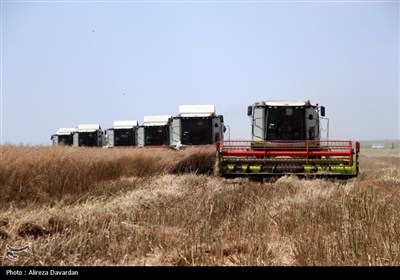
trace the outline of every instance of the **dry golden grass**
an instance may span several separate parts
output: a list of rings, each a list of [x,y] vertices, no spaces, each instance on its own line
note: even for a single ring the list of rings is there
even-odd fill
[[[199,174],[211,174],[214,164],[214,149],[210,147],[199,147],[186,149],[178,151],[162,148],[150,149],[144,148],[122,149],[77,148],[67,147],[33,147],[1,146],[1,153],[2,159],[0,163],[1,178],[0,201],[2,206],[6,205],[11,202],[16,203],[36,202],[40,203],[51,202],[62,199],[66,196],[80,198],[84,195],[95,195],[112,193],[126,187],[115,184],[108,184],[109,181],[113,181],[123,177],[138,177],[142,178],[165,174],[180,174],[186,172],[191,172]],[[106,181],[107,187],[103,186]]]
[[[212,175],[215,157],[215,148],[189,148],[181,151],[140,149],[88,149],[3,146],[1,163],[0,218],[0,265],[400,265],[400,216],[398,212],[400,205],[400,157],[398,153],[390,156],[364,151],[361,158],[361,175],[350,180],[301,179],[296,177],[283,177],[275,181],[259,183],[243,179],[225,179]],[[30,244],[30,254],[21,253],[19,262],[8,260],[3,253],[7,244],[14,246]]]

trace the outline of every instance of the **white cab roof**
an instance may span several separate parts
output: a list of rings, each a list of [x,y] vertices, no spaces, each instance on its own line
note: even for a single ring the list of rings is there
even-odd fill
[[[180,105],[179,108],[179,115],[182,117],[207,117],[215,115],[215,105]]]
[[[61,128],[55,133],[58,135],[68,135],[77,131],[77,128]]]
[[[144,120],[143,125],[146,126],[160,126],[167,125],[169,122],[171,118],[171,116],[169,115],[158,115],[156,116],[144,116]]]
[[[138,121],[134,120],[127,120],[125,121],[114,121],[113,124],[113,128],[116,129],[129,129],[138,126]]]
[[[265,101],[265,104],[268,106],[305,106],[306,104],[306,102],[305,101],[287,100],[268,100],[270,101]]]
[[[93,132],[97,130],[101,130],[101,128],[99,124],[82,124],[78,125],[78,132]]]

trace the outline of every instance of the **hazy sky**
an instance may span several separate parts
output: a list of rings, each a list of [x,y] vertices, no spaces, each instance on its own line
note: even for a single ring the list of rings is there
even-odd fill
[[[61,127],[73,127],[85,123],[98,123],[105,129],[112,127],[113,121],[134,119],[142,123],[145,115],[177,115],[179,104],[216,104],[217,114],[222,114],[231,131],[230,139],[250,139],[250,120],[247,116],[247,106],[257,101],[285,99],[306,100],[325,106],[330,122],[330,139],[399,139],[399,5],[398,1],[384,2],[340,2],[198,1],[181,2],[175,1],[136,2],[132,1],[110,2],[70,1],[51,2],[43,1],[1,1],[1,143],[50,144],[50,135]]]

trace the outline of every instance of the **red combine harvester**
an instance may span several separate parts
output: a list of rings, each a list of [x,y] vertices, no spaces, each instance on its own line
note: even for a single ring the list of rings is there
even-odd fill
[[[360,143],[356,141],[345,140],[321,140],[321,120],[326,120],[324,106],[313,105],[308,101],[304,102],[296,101],[262,101],[248,107],[248,114],[252,119],[252,140],[246,141],[221,141],[217,143],[218,161],[218,172],[224,177],[238,177],[243,176],[256,177],[277,176],[294,174],[301,175],[313,175],[343,177],[353,177],[358,175],[359,169],[358,161],[360,148]]]

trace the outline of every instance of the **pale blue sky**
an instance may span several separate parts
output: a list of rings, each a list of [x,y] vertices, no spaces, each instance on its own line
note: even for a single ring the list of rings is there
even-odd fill
[[[250,139],[250,120],[246,114],[248,105],[261,100],[284,99],[310,100],[325,106],[330,122],[330,139],[399,139],[399,2],[391,2],[261,2],[196,2],[91,2],[1,1],[2,63],[1,143],[50,144],[50,137],[59,127],[73,127],[83,123],[100,123],[103,129],[110,128],[114,120],[136,119],[141,123],[145,115],[167,114],[176,115],[180,104],[215,104],[218,114],[224,115],[226,124],[230,126],[232,139]]]

